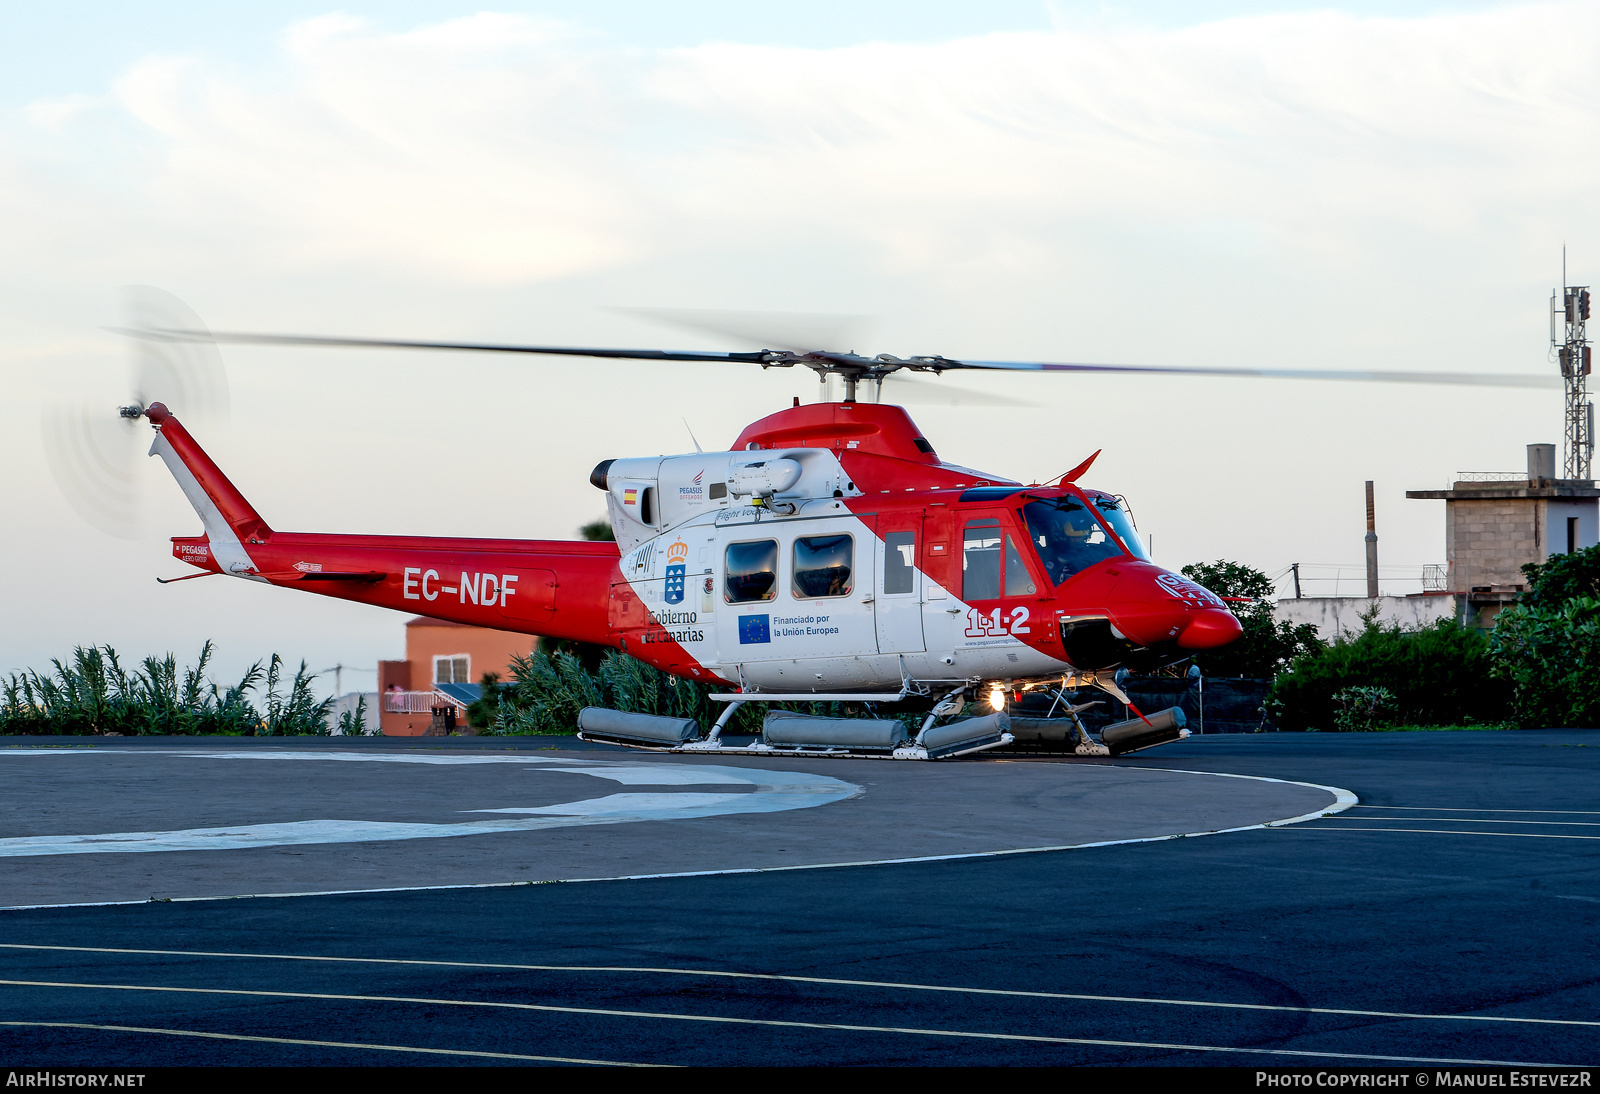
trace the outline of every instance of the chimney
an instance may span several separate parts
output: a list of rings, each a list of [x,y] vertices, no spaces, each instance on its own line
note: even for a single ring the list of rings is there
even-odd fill
[[[1540,480],[1548,481],[1555,478],[1555,444],[1529,444],[1527,448],[1527,464],[1530,486],[1537,486]]]
[[[1367,531],[1365,536],[1367,581],[1367,597],[1374,600],[1379,596],[1377,550],[1377,536],[1375,530],[1375,511],[1373,481],[1369,480],[1365,482]]]

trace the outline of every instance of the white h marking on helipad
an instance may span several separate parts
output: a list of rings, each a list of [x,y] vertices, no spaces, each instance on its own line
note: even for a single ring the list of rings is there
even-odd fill
[[[861,787],[824,775],[756,769],[599,761],[571,761],[554,758],[377,756],[307,752],[192,752],[162,749],[162,754],[214,759],[342,760],[439,763],[537,762],[543,771],[566,771],[603,778],[626,785],[738,785],[752,789],[737,793],[619,793],[567,803],[463,811],[478,814],[517,814],[455,823],[398,822],[328,819],[160,831],[49,835],[0,838],[0,858],[72,854],[245,849],[278,846],[392,841],[510,833],[584,825],[691,819],[812,808],[856,796]],[[61,755],[92,754],[36,750]]]

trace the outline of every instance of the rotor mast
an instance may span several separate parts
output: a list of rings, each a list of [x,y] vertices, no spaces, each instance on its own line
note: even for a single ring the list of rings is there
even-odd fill
[[[876,402],[883,380],[901,369],[938,374],[948,368],[961,367],[958,363],[939,356],[918,356],[903,358],[882,354],[870,358],[853,353],[764,351],[761,363],[764,368],[803,366],[814,370],[823,389],[825,402],[829,376],[838,376],[842,383],[842,402],[851,403],[858,401],[860,386],[863,382],[871,384],[872,401]]]

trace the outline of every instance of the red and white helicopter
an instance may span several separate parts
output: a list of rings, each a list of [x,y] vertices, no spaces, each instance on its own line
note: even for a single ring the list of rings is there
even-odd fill
[[[1012,370],[1254,376],[1548,386],[1547,378],[1517,375],[1283,371],[981,361],[793,350],[715,353],[214,333],[193,320],[126,331],[158,346],[191,347],[221,343],[398,348],[805,367],[842,381],[843,400],[788,407],[747,426],[727,451],[606,460],[589,477],[604,494],[616,543],[295,533],[273,530],[162,401],[123,406],[120,417],[154,427],[153,446],[201,518],[203,534],[173,538],[173,556],[199,570],[463,623],[614,647],[675,676],[726,687],[727,711],[704,739],[694,722],[585,710],[583,736],[682,752],[725,750],[720,732],[739,704],[825,700],[925,701],[931,709],[918,734],[889,719],[815,720],[774,711],[751,750],[930,758],[996,747],[1016,737],[1005,708],[1027,690],[1095,687],[1128,704],[1117,673],[1158,669],[1237,639],[1241,624],[1216,594],[1151,562],[1123,499],[1080,483],[1094,456],[1055,482],[1032,485],[946,463],[902,407],[876,402],[884,379],[899,371]],[[1094,741],[1069,703],[1057,720],[1032,725],[1031,736],[1061,739],[1082,754],[1122,753],[1187,736],[1177,708],[1111,726]],[[992,714],[939,725],[973,700],[986,700]]]

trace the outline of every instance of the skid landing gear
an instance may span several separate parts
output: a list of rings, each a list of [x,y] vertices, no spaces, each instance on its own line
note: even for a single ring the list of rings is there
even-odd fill
[[[726,746],[720,737],[738,708],[755,699],[732,699],[708,735],[700,739],[695,721],[625,713],[601,708],[585,708],[579,713],[579,739],[666,752],[815,756],[915,760],[945,759],[1012,744],[1008,716],[1003,712],[934,726],[937,717],[961,710],[959,690],[937,705],[913,737],[898,720],[865,718],[843,719],[810,716],[783,710],[770,711],[765,717],[761,737],[745,747]]]

